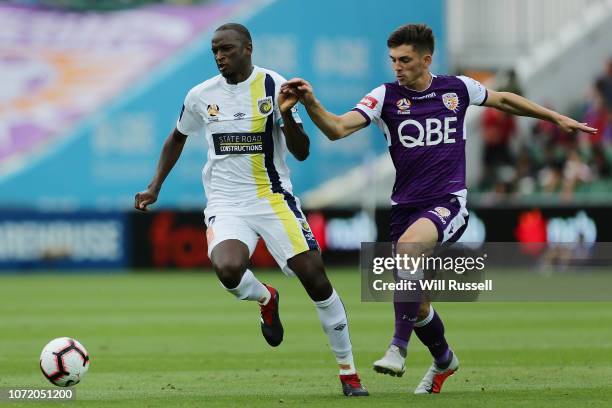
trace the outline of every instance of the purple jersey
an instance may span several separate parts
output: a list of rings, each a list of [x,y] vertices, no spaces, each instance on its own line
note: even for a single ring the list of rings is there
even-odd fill
[[[481,105],[486,101],[487,95],[486,88],[473,79],[463,76],[433,76],[430,86],[425,90],[420,92],[409,89],[396,83],[386,83],[373,90],[358,103],[354,110],[362,114],[370,124],[372,120],[384,133],[396,171],[396,177],[391,198],[393,204],[423,204],[453,194],[464,196],[466,192],[465,117],[468,106],[474,104]]]

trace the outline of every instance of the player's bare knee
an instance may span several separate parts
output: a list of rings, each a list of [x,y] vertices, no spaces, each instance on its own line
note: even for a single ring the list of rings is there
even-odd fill
[[[307,290],[309,297],[314,301],[320,301],[325,300],[329,298],[333,292],[333,288],[331,284],[325,276],[323,279],[319,278],[315,280],[315,281]]]
[[[428,256],[431,252],[437,241],[438,237],[438,232],[435,226],[431,220],[424,218],[420,218],[406,229],[397,241],[397,253],[412,256],[419,256],[423,255]]]
[[[416,233],[411,233],[408,230],[398,241],[396,245],[396,253],[402,255],[407,255],[411,257],[419,257],[424,255],[427,256],[431,253],[435,243],[428,242],[424,242],[422,238]]]
[[[331,284],[325,273],[325,271],[322,264],[313,263],[309,263],[302,267],[299,271],[295,271],[302,284],[310,297],[313,301],[319,301],[327,299],[332,293],[333,289]]]
[[[407,244],[414,244],[420,242],[421,242],[421,238],[417,232],[412,231],[409,229],[399,238],[398,243]]]
[[[237,257],[225,257],[213,260],[213,268],[222,284],[227,288],[232,288],[237,287],[247,267],[247,263]]]

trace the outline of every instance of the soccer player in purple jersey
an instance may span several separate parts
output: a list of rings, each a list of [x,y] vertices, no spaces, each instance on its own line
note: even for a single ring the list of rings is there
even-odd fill
[[[379,86],[366,95],[352,110],[342,115],[336,115],[327,111],[315,96],[312,86],[301,78],[292,79],[281,86],[281,92],[296,94],[313,121],[331,141],[341,139],[374,122],[384,133],[397,174],[391,197],[391,238],[400,253],[417,256],[439,244],[457,241],[467,227],[468,217],[466,202],[465,114],[469,105],[489,106],[516,115],[533,117],[555,123],[563,132],[582,131],[593,134],[595,129],[539,105],[513,93],[489,90],[470,77],[433,75],[430,71],[434,49],[434,38],[431,28],[422,24],[409,24],[397,28],[388,38],[389,55],[396,81]],[[375,371],[400,377],[404,373],[407,348],[412,331],[430,349],[434,362],[415,390],[416,394],[439,393],[445,380],[459,368],[459,360],[447,343],[441,318],[428,302],[404,302],[394,300],[395,318],[395,330],[389,347],[384,356],[373,364]],[[399,279],[410,279],[405,271],[398,271]]]

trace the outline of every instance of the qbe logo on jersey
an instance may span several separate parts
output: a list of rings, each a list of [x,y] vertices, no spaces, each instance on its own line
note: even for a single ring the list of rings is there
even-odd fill
[[[424,146],[433,146],[441,143],[446,144],[452,144],[456,143],[454,135],[457,131],[456,125],[457,117],[446,117],[442,120],[437,118],[429,118],[425,119],[424,124],[417,120],[413,119],[409,119],[401,122],[398,127],[397,132],[399,140],[406,148],[412,148]]]

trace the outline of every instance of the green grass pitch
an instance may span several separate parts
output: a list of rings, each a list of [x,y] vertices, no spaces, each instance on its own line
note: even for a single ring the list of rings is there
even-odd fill
[[[319,324],[316,312],[297,279],[288,279],[279,272],[258,272],[258,277],[281,290],[281,315],[285,328],[284,343],[272,350],[260,335],[257,304],[236,301],[222,289],[212,273],[178,273],[0,276],[0,388],[50,387],[38,369],[38,356],[45,343],[55,337],[73,336],[83,343],[90,353],[92,361],[88,376],[76,387],[77,402],[39,403],[35,406],[138,407],[424,407],[612,407],[612,308],[610,303],[448,303],[436,305],[446,324],[448,341],[461,359],[461,370],[448,380],[441,395],[416,396],[411,393],[430,364],[430,356],[415,336],[410,346],[406,374],[400,379],[373,373],[371,363],[383,354],[392,333],[392,306],[388,303],[360,303],[360,276],[354,271],[331,270],[329,275],[347,307],[356,362],[371,397],[352,400],[341,395],[335,362]],[[28,403],[1,403],[7,406],[34,406]]]

